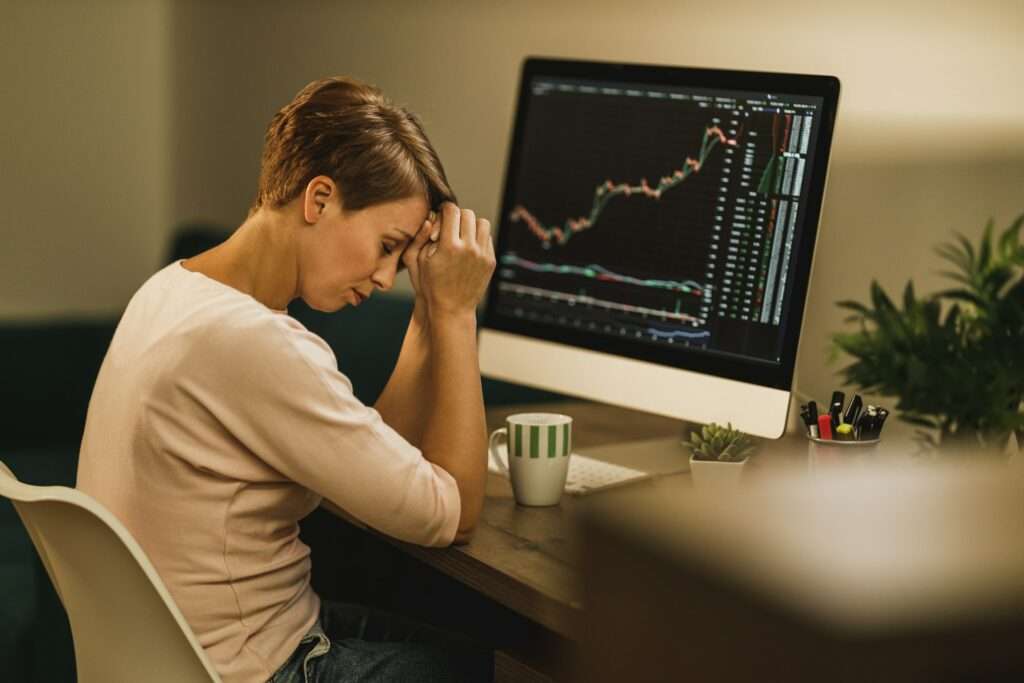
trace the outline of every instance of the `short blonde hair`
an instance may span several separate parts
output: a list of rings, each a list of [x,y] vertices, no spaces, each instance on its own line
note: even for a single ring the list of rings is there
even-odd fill
[[[343,210],[357,210],[384,202],[420,195],[436,210],[443,201],[456,201],[439,158],[415,115],[388,100],[378,88],[350,78],[334,77],[312,82],[303,88],[292,101],[275,114],[267,130],[261,161],[258,191],[250,213],[264,206],[279,208],[299,196],[314,177],[323,174],[333,179],[340,189]]]

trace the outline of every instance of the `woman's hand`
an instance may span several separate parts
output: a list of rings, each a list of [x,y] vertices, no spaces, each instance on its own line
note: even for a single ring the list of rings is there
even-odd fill
[[[473,313],[486,292],[487,286],[496,264],[490,222],[486,219],[478,219],[472,210],[462,209],[447,201],[442,207],[438,225],[425,223],[406,252],[407,264],[418,297],[422,296],[431,319],[435,320],[440,316]]]
[[[420,254],[422,250],[429,247],[430,243],[438,239],[437,232],[439,228],[436,224],[437,216],[432,210],[429,215],[405,250],[402,256],[402,263],[406,267],[415,295],[413,317],[425,330],[429,322],[421,279]]]
[[[405,250],[402,256],[402,263],[407,269],[411,283],[417,298],[422,297],[422,290],[420,277],[419,252],[431,242],[436,242],[438,238],[437,214],[431,211]]]

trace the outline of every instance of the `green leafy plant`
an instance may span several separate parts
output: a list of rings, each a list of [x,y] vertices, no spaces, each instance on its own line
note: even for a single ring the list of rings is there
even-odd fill
[[[953,268],[942,272],[955,286],[919,299],[911,281],[904,288],[901,309],[874,280],[870,289],[870,302],[841,301],[836,304],[853,312],[844,322],[858,324],[858,330],[832,335],[833,360],[843,353],[855,360],[841,371],[845,381],[864,392],[896,397],[900,419],[922,427],[917,436],[929,446],[954,444],[995,448],[1004,447],[1011,432],[1016,432],[1019,443],[1024,443],[1024,250],[1021,242],[1022,214],[997,236],[990,219],[977,246],[957,232],[954,241],[939,245],[935,252]]]
[[[739,462],[752,454],[756,447],[754,440],[749,436],[732,428],[731,423],[724,427],[715,423],[711,423],[704,426],[699,432],[695,430],[691,431],[689,443],[684,442],[684,446],[691,452],[695,459],[704,460],[730,462]]]

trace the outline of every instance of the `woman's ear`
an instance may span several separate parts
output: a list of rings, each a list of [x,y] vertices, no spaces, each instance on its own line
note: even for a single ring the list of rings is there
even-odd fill
[[[331,201],[336,200],[340,202],[340,196],[337,186],[331,178],[322,175],[315,177],[308,183],[303,196],[303,216],[306,222],[310,224],[316,223],[326,212]]]

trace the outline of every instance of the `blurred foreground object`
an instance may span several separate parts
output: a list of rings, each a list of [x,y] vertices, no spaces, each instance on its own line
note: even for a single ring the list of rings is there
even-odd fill
[[[647,492],[597,508],[583,523],[586,625],[578,681],[726,680],[731,681],[979,681],[1024,680],[1024,524],[1024,481],[1019,470],[1004,466],[949,464],[931,467],[874,468],[862,471],[776,477],[730,491]]]

